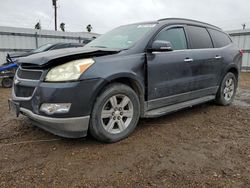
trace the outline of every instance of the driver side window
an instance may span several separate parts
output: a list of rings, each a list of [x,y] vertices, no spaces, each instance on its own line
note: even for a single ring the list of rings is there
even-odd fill
[[[184,28],[178,27],[174,28],[172,28],[165,30],[167,29],[162,30],[156,37],[155,40],[167,41],[171,42],[174,51],[175,50],[180,50],[187,49],[187,42],[184,30]]]

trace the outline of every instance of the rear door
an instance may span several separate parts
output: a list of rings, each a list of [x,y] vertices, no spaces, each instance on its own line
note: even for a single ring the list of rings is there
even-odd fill
[[[219,85],[221,80],[221,76],[223,76],[223,72],[228,62],[233,62],[234,55],[231,55],[236,53],[238,53],[238,49],[235,49],[234,45],[232,45],[232,41],[229,36],[221,31],[213,29],[208,29],[208,30],[213,41],[214,47],[216,50],[216,62],[215,62],[218,68],[217,75],[217,85]]]
[[[173,51],[161,52],[147,52],[147,56],[148,88],[148,99],[149,101],[148,106],[149,110],[152,109],[161,107],[184,101],[189,100],[190,95],[188,94],[192,89],[193,82],[192,75],[192,70],[190,65],[188,61],[192,60],[188,46],[185,31],[183,26],[173,26],[162,29],[159,33],[153,40],[170,41],[173,47]]]
[[[217,87],[218,73],[220,71],[221,61],[221,54],[219,49],[214,48],[212,40],[207,28],[198,26],[192,26],[190,25],[185,27],[187,34],[190,46],[190,51],[192,58],[193,56],[193,61],[190,61],[189,64],[190,65],[193,77],[193,83],[192,90],[199,92],[203,95],[214,94],[217,90],[216,85]]]

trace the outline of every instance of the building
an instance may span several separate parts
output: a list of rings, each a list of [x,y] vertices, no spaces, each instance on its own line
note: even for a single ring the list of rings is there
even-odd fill
[[[98,34],[85,32],[67,32],[47,30],[41,30],[21,28],[9,27],[4,27],[0,26],[0,65],[6,62],[6,56],[8,53],[17,52],[23,52],[31,50],[36,48],[44,44],[50,43],[65,42],[81,43],[86,40],[95,37],[99,36]]]
[[[234,42],[239,48],[243,50],[244,53],[243,58],[242,67],[242,71],[250,71],[250,29],[246,29],[244,30],[240,30],[228,31],[229,34]]]

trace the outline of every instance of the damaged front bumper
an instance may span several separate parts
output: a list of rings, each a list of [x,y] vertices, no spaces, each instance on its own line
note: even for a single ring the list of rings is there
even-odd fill
[[[39,127],[58,136],[70,138],[78,138],[86,136],[87,134],[90,118],[91,111],[95,100],[95,95],[98,91],[99,86],[103,83],[104,79],[93,79],[73,82],[61,83],[49,83],[38,81],[40,82],[15,78],[13,87],[12,92],[12,97],[9,103],[12,108],[15,108],[15,112],[17,115],[21,114],[27,116],[31,120],[34,125]],[[67,111],[64,110],[63,113],[48,113],[42,108],[43,104],[70,104],[70,109]]]
[[[34,125],[54,134],[62,137],[71,138],[78,138],[86,136],[88,128],[90,116],[77,117],[71,118],[58,118],[48,117],[40,115],[38,115],[27,109],[20,107],[19,103],[9,99],[9,107],[12,113],[18,117],[20,113],[21,114],[26,116],[31,120]]]
[[[47,117],[35,114],[31,111],[27,109],[21,108],[20,109],[20,113],[21,113],[26,116],[29,117],[33,124],[47,131],[59,136],[69,138],[78,138],[86,136],[88,128],[90,116],[77,117],[73,118],[57,118]]]

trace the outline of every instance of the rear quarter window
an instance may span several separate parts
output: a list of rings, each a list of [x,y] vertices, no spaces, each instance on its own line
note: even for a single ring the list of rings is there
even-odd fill
[[[190,47],[193,49],[213,48],[213,44],[210,36],[206,28],[197,26],[187,26],[186,28],[190,43]]]
[[[224,47],[230,44],[231,42],[232,44],[232,42],[228,35],[220,31],[219,31],[212,29],[208,29],[211,36],[212,37],[215,48],[219,48]]]

